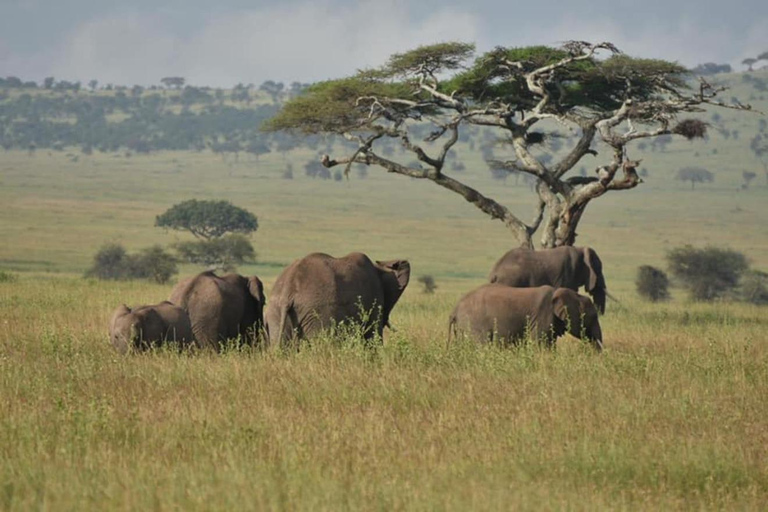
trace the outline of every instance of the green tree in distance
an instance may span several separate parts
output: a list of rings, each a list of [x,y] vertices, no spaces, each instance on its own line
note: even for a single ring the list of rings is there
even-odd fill
[[[175,247],[181,259],[190,263],[204,265],[210,268],[220,268],[228,271],[234,269],[237,265],[255,260],[255,251],[246,236],[258,229],[257,217],[246,210],[235,206],[226,201],[202,201],[193,199],[177,204],[156,218],[155,226],[190,232],[199,240],[176,243]]]
[[[228,233],[235,233],[250,234],[258,229],[257,217],[246,210],[233,205],[227,201],[212,201],[191,199],[175,205],[161,215],[156,217],[155,226],[189,232],[197,238],[208,240],[220,237]]]

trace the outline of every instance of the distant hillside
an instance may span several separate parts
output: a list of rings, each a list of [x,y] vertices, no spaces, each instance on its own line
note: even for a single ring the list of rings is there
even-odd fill
[[[240,84],[229,90],[183,85],[184,80],[176,76],[162,79],[166,87],[114,86],[98,87],[94,79],[87,89],[77,82],[56,82],[49,78],[41,85],[14,77],[0,78],[0,146],[7,150],[18,149],[33,153],[38,150],[61,151],[77,150],[86,156],[95,152],[145,154],[160,151],[211,151],[236,158],[241,153],[248,153],[254,157],[271,152],[285,153],[298,146],[322,152],[329,151],[332,141],[318,137],[297,137],[283,133],[264,133],[259,130],[261,123],[275,114],[283,101],[301,92],[306,84],[293,83],[288,87],[270,80],[258,87]],[[739,101],[752,104],[757,110],[768,111],[768,69],[751,72],[712,75],[707,78],[715,84],[730,87],[721,97],[726,103]],[[710,137],[716,138],[749,140],[766,135],[766,118],[722,111],[702,116],[711,124]],[[462,133],[462,143],[475,139],[488,157],[494,143],[483,130],[471,128]],[[664,149],[666,139],[662,138],[649,148],[640,146],[640,151]],[[420,136],[419,126],[413,126],[414,136]],[[555,154],[557,146],[549,148]]]

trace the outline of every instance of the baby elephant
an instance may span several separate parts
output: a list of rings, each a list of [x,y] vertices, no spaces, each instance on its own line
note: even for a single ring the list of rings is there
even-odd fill
[[[189,316],[186,311],[165,300],[161,304],[141,306],[132,309],[125,305],[118,307],[113,314],[110,323],[110,339],[112,344],[117,351],[124,354],[131,350],[145,350],[153,346],[159,345],[167,341],[176,341],[182,347],[189,345],[194,340]]]
[[[596,308],[590,299],[566,288],[555,288],[551,286],[542,286],[534,288],[516,288],[498,284],[486,284],[470,292],[461,298],[450,317],[448,339],[460,332],[468,332],[476,341],[487,342],[495,339],[504,343],[514,343],[529,334],[534,339],[542,339],[549,347],[553,346],[557,337],[567,332],[578,338],[589,340],[597,351],[602,351],[602,334]]]

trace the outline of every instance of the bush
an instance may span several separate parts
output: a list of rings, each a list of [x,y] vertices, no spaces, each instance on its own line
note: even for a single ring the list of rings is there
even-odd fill
[[[138,256],[133,258],[134,262],[132,275],[138,278],[148,279],[161,284],[167,283],[174,275],[178,273],[177,260],[174,256],[166,252],[159,245],[155,245],[142,251]]]
[[[14,282],[18,279],[16,275],[9,272],[0,270],[0,283],[5,283]]]
[[[250,242],[243,235],[230,235],[213,239],[178,243],[175,247],[181,259],[194,264],[204,265],[210,268],[228,271],[234,270],[237,265],[247,262],[255,262],[255,252]]]
[[[85,276],[105,280],[120,280],[147,279],[162,284],[167,283],[178,271],[176,260],[173,256],[167,253],[158,245],[142,250],[139,254],[129,255],[122,245],[111,243],[103,246],[94,257],[93,267],[86,271]]]
[[[422,283],[424,287],[423,292],[427,294],[433,294],[437,286],[434,279],[432,275],[423,275],[418,278],[418,282]]]
[[[667,254],[670,272],[685,287],[689,290],[691,298],[695,300],[708,301],[727,295],[738,285],[740,277],[748,268],[747,258],[742,254],[733,250],[714,247],[709,247],[698,249],[688,245],[683,247],[674,249]]]
[[[763,305],[768,304],[768,273],[757,271],[749,271],[743,276],[741,285],[740,294],[741,299],[752,304]]]
[[[128,257],[125,248],[119,244],[106,244],[95,254],[93,265],[85,274],[86,277],[92,277],[103,280],[119,280],[128,279]]]
[[[635,281],[637,293],[642,297],[653,302],[663,301],[669,299],[669,293],[668,288],[669,284],[669,280],[665,272],[655,267],[647,265],[643,265],[638,268],[637,276]]]

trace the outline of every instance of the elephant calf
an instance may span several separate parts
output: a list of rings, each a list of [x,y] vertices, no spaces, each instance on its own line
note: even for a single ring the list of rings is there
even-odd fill
[[[188,345],[193,341],[193,337],[190,319],[188,315],[183,309],[166,301],[159,304],[141,306],[132,309],[123,304],[115,310],[110,321],[109,331],[111,343],[117,351],[124,354],[131,350],[145,350],[153,346],[160,345],[167,341],[175,341],[183,347]]]
[[[270,343],[279,345],[284,339],[305,338],[342,321],[362,322],[363,334],[367,340],[377,334],[381,337],[384,326],[388,325],[390,313],[408,284],[410,275],[410,263],[404,260],[378,261],[374,263],[363,253],[352,253],[339,259],[326,254],[314,253],[294,262],[283,271],[274,284],[265,316],[267,333]]]
[[[486,284],[470,292],[461,298],[450,316],[448,338],[463,331],[479,342],[487,342],[495,339],[504,343],[514,343],[529,334],[533,339],[542,339],[549,347],[553,346],[556,338],[567,332],[578,338],[589,340],[598,351],[602,351],[602,334],[596,308],[590,299],[566,288],[555,288],[551,286],[542,286],[534,288],[516,288],[498,284]]]

